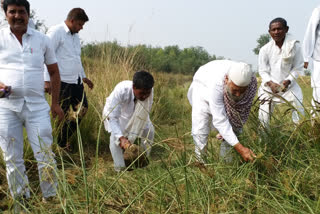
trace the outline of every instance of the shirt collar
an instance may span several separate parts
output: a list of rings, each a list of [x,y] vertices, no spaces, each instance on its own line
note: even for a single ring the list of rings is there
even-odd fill
[[[65,22],[63,22],[63,26],[66,33],[70,33],[71,35],[71,32],[69,28],[68,27]]]
[[[133,103],[135,100],[135,96],[133,90],[133,84],[132,80],[130,85],[131,89],[131,93],[132,101]]]

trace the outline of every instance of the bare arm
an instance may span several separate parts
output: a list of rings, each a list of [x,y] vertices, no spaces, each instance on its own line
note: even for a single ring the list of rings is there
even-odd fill
[[[236,151],[240,154],[244,161],[253,161],[256,156],[252,151],[252,150],[248,148],[243,146],[241,143],[237,143],[234,147]]]
[[[53,63],[55,64],[47,65],[48,72],[50,76],[51,88],[52,99],[51,106],[51,110],[53,118],[55,118],[57,115],[60,121],[61,120],[64,118],[64,114],[59,104],[60,83],[60,76],[58,67],[57,63]]]

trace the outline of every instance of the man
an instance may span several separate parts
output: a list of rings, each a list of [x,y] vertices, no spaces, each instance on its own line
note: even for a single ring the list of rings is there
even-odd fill
[[[8,23],[5,17],[4,11],[3,10],[3,6],[4,0],[1,0],[1,4],[0,17],[0,30],[3,27],[7,27],[8,25]],[[31,29],[35,29],[36,28],[34,23],[32,19],[29,19],[28,23],[28,27],[33,28]]]
[[[81,60],[81,47],[78,32],[83,29],[84,24],[89,20],[84,10],[80,8],[73,8],[69,13],[66,20],[60,24],[50,28],[47,34],[51,40],[56,54],[60,73],[61,81],[60,99],[59,101],[65,114],[69,115],[66,119],[61,132],[58,136],[58,145],[63,148],[66,148],[68,139],[76,129],[77,125],[76,120],[77,116],[80,124],[81,119],[86,113],[88,108],[88,104],[83,84],[82,82],[86,83],[91,90],[93,88],[93,84],[85,75]],[[45,71],[45,90],[50,93],[50,85],[48,73]],[[74,116],[69,110],[70,108],[70,104],[75,113],[79,110],[79,114]]]
[[[320,98],[320,38],[319,40],[320,30],[319,26],[320,18],[320,5],[313,10],[313,11],[311,16],[305,33],[304,40],[302,48],[304,57],[304,68],[307,69],[310,61],[312,58],[313,62],[313,71],[311,77],[311,86],[313,89],[313,94],[312,105],[314,109],[319,108]]]
[[[5,13],[9,26],[0,30],[0,89],[7,91],[6,98],[0,99],[0,145],[6,165],[6,170],[9,187],[12,197],[16,199],[29,198],[30,196],[23,157],[23,126],[25,127],[32,150],[37,161],[40,180],[40,186],[43,194],[44,200],[56,195],[57,184],[55,176],[56,165],[53,154],[51,150],[52,138],[52,131],[49,112],[50,109],[44,95],[43,67],[46,63],[52,85],[52,101],[51,110],[53,117],[59,116],[60,121],[64,117],[63,112],[58,103],[59,96],[60,82],[59,72],[53,48],[48,37],[37,31],[28,27],[28,23],[30,12],[28,0],[5,0],[3,5]]]
[[[272,38],[272,40],[262,47],[259,53],[259,73],[262,79],[262,82],[258,94],[261,101],[259,112],[259,119],[264,126],[268,127],[270,118],[274,109],[274,105],[282,103],[286,101],[291,103],[298,110],[301,115],[304,115],[304,110],[302,105],[303,97],[301,89],[296,80],[303,71],[303,59],[301,49],[299,45],[299,41],[291,39],[287,35],[289,28],[285,19],[281,18],[276,18],[269,23],[269,33]],[[293,122],[297,124],[299,121],[299,115],[295,109],[292,113]]]
[[[243,146],[239,141],[237,137],[241,130],[249,115],[253,99],[255,95],[257,86],[257,81],[248,64],[226,60],[215,60],[200,67],[193,77],[193,81],[188,92],[188,99],[192,107],[192,135],[194,140],[196,157],[201,163],[205,162],[207,142],[210,129],[211,122],[213,127],[218,130],[223,139],[221,146],[220,155],[229,163],[232,157],[228,153],[232,146],[238,152],[245,161],[252,161],[255,155],[250,149]]]
[[[154,136],[154,128],[150,120],[149,115],[153,101],[153,90],[154,80],[152,75],[145,71],[137,71],[133,77],[133,81],[123,81],[117,84],[115,88],[106,100],[106,103],[103,112],[103,117],[106,130],[111,133],[109,146],[114,163],[114,167],[116,171],[120,171],[126,167],[123,155],[123,151],[128,148],[133,144],[135,139],[139,137],[143,139],[142,145],[149,156]]]

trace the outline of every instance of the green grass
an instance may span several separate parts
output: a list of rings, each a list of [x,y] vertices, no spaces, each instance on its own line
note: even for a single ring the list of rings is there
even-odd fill
[[[83,58],[88,77],[96,84],[92,91],[87,90],[90,108],[72,141],[78,146],[79,153],[69,155],[61,151],[54,145],[58,166],[59,186],[58,204],[42,204],[36,165],[30,148],[26,142],[25,155],[32,194],[29,206],[29,213],[197,213],[320,213],[320,166],[319,125],[312,127],[308,113],[299,126],[294,126],[291,120],[291,115],[286,112],[289,106],[283,105],[276,109],[270,130],[265,130],[258,124],[256,104],[239,140],[245,145],[249,147],[258,155],[258,159],[252,163],[243,163],[238,155],[234,153],[234,161],[229,165],[219,159],[219,141],[214,138],[215,132],[209,136],[208,168],[202,168],[194,164],[194,146],[190,135],[191,125],[191,108],[186,97],[187,91],[193,76],[153,73],[156,80],[154,102],[151,118],[155,126],[156,134],[150,165],[146,168],[114,173],[112,159],[108,148],[109,136],[102,126],[101,115],[105,99],[119,81],[129,79],[140,64],[131,61],[132,56],[120,53],[111,57],[106,49],[103,58]],[[4,163],[0,161],[0,210],[7,210],[7,204],[11,203],[5,178]],[[309,77],[299,80],[304,94],[304,107],[309,111],[312,92]],[[56,136],[57,128],[53,134]]]

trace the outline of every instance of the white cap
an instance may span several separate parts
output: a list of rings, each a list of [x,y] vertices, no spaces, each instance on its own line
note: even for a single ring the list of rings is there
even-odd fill
[[[232,65],[229,71],[228,76],[229,80],[230,80],[236,85],[240,87],[244,87],[249,85],[250,84],[253,73],[251,69],[250,65],[247,64],[242,62],[237,62],[237,63]]]

